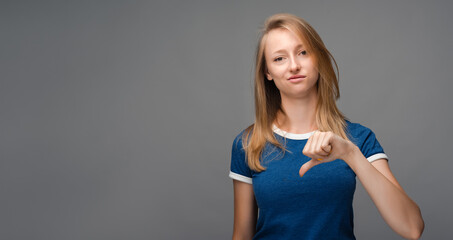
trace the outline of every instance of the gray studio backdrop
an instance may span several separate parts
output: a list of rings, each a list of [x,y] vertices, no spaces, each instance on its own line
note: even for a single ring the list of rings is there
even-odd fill
[[[450,152],[452,143],[452,62],[453,22],[451,1],[307,1],[249,1],[245,2],[219,1],[0,1],[0,239],[231,239],[233,219],[233,195],[232,180],[228,178],[231,146],[234,136],[253,121],[253,103],[251,83],[254,52],[260,26],[273,13],[287,12],[302,16],[316,28],[339,64],[341,97],[339,107],[352,121],[361,123],[374,131],[389,157],[391,168],[405,190],[420,205],[426,224],[423,239],[446,239],[451,236],[452,203],[451,172],[453,165]],[[355,198],[355,231],[358,239],[401,239],[385,223],[359,182]]]

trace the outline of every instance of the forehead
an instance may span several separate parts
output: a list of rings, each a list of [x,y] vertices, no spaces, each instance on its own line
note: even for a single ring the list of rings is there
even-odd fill
[[[267,55],[275,53],[277,51],[282,50],[291,51],[298,47],[302,45],[304,45],[302,40],[293,33],[286,29],[278,28],[280,29],[274,29],[270,31],[267,33],[267,37],[264,46],[265,50],[265,54]]]

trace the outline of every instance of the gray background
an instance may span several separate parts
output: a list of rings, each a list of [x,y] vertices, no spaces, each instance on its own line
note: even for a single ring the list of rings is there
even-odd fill
[[[359,122],[373,130],[389,156],[391,168],[405,190],[421,207],[426,226],[422,239],[444,239],[451,235],[452,201],[451,175],[452,111],[452,62],[453,22],[451,1],[309,1],[251,1],[234,3],[230,1],[67,1],[1,1],[0,12],[0,239],[231,239],[233,218],[233,195],[232,180],[228,178],[231,145],[235,136],[253,121],[253,103],[251,83],[255,48],[259,29],[265,19],[274,13],[289,12],[305,18],[319,33],[339,64],[341,97],[338,107],[354,122]],[[355,198],[355,231],[358,239],[401,239],[385,223],[359,182]]]

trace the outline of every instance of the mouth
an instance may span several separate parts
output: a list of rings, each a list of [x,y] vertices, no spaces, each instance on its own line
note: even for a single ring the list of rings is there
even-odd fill
[[[300,81],[302,80],[307,76],[303,75],[296,75],[292,76],[287,80],[292,81]]]

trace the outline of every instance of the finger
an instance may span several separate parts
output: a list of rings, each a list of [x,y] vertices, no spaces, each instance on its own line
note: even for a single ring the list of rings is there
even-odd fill
[[[313,157],[319,157],[317,153],[318,151],[318,147],[320,143],[320,139],[322,136],[321,132],[317,131],[315,131],[315,132],[312,137],[313,137],[313,139],[309,150],[313,155],[317,155],[315,156],[310,156]]]
[[[313,137],[312,135],[313,141],[311,145],[310,150],[313,153],[315,153],[316,149],[317,146],[319,141],[320,133],[318,130],[316,130],[313,135]]]
[[[329,155],[329,151],[325,151],[323,147],[323,146],[327,144],[325,144],[327,137],[328,139],[327,134],[320,134],[318,140],[316,144],[316,153],[321,156],[324,157],[328,156]]]
[[[321,147],[323,150],[323,151],[327,153],[326,157],[329,157],[331,155],[333,148],[331,143],[332,139],[332,134],[328,133],[324,139],[323,144],[322,143]]]
[[[325,145],[321,146],[321,150],[322,148],[324,152],[325,151],[327,154],[328,156],[332,151],[332,147],[329,143],[329,145]]]
[[[313,141],[310,148],[307,156],[313,159],[315,159],[321,161],[326,157],[330,154],[329,153],[324,151],[321,147],[325,141],[324,139],[327,134],[323,132],[317,131],[316,131],[313,137]]]
[[[325,138],[323,140],[323,144],[322,142],[321,148],[326,152],[330,154],[332,149],[332,145],[331,145],[333,134],[332,132],[328,132],[325,134]]]
[[[310,136],[305,145],[303,150],[302,151],[303,155],[307,156],[307,154],[310,150],[312,143],[314,134],[311,136]]]
[[[308,170],[309,170],[313,167],[321,163],[320,161],[314,160],[312,159],[310,160],[301,166],[301,167],[299,171],[299,174],[301,178]]]

